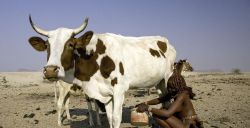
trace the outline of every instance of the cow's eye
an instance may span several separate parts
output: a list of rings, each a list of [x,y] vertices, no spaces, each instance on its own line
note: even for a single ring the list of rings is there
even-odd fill
[[[68,47],[69,45],[69,48],[72,48],[73,50],[74,46],[72,43],[69,43]]]

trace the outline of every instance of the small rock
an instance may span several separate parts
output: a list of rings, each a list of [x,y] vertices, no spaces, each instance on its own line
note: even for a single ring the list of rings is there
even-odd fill
[[[36,110],[40,110],[40,107],[39,107],[37,108],[36,109]]]
[[[36,115],[33,113],[29,114],[26,114],[22,117],[25,118],[32,118]]]
[[[45,113],[46,116],[52,114],[54,114],[58,111],[54,110],[51,110],[53,111],[47,111],[49,112]]]
[[[218,88],[217,91],[221,91],[223,89]]]
[[[34,120],[35,124],[38,124],[39,122],[39,120]]]

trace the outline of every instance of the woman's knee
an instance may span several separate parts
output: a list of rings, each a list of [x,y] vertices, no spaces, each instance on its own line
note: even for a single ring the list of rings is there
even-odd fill
[[[171,127],[178,128],[184,128],[185,126],[182,121],[178,118],[174,116],[172,116],[170,117],[165,120]]]

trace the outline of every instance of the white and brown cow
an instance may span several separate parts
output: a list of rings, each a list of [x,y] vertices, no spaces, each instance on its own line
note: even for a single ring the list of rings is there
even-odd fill
[[[50,48],[50,55],[48,63],[45,68],[53,67],[53,70],[50,69],[51,73],[45,72],[45,77],[56,79],[58,78],[65,79],[72,73],[67,73],[68,67],[72,67],[71,64],[75,66],[74,75],[75,78],[73,82],[75,84],[83,87],[84,92],[90,97],[98,100],[105,104],[106,109],[109,122],[111,128],[119,128],[120,126],[122,115],[122,105],[124,101],[124,93],[130,88],[148,88],[156,85],[164,94],[165,84],[172,72],[173,66],[176,56],[176,52],[173,46],[168,41],[166,38],[158,36],[132,37],[127,37],[110,33],[100,34],[96,34],[91,31],[87,32],[78,38],[74,38],[75,33],[73,29],[60,28],[54,31],[48,32],[37,28],[34,29],[43,35],[49,36],[49,38],[56,37],[57,41],[53,42],[49,40]]]
[[[106,109],[109,122],[111,128],[119,128],[122,116],[122,105],[124,101],[124,93],[130,88],[148,88],[158,84],[158,88],[164,90],[166,84],[159,84],[163,79],[167,81],[172,71],[172,67],[175,61],[176,53],[174,47],[169,44],[166,38],[158,36],[136,37],[127,37],[110,33],[100,34],[94,34],[93,32],[89,31],[79,38],[71,42],[79,54],[75,58],[75,77],[74,84],[82,86],[85,93],[90,97],[98,100],[105,104]]]
[[[43,71],[45,78],[51,81],[56,81],[54,89],[55,93],[55,101],[57,102],[58,112],[58,124],[60,127],[62,119],[61,117],[63,108],[65,108],[67,119],[70,119],[69,106],[68,108],[69,102],[69,97],[70,93],[75,93],[76,91],[80,91],[77,86],[72,84],[74,77],[74,57],[69,56],[74,50],[71,44],[67,43],[70,39],[82,31],[86,28],[88,21],[87,17],[84,22],[80,27],[75,29],[59,28],[55,30],[51,31],[46,31],[34,25],[31,19],[31,16],[29,16],[29,20],[31,25],[36,32],[44,36],[48,37],[47,41],[46,41],[39,37],[30,37],[29,41],[32,47],[38,51],[47,51],[47,63]],[[91,100],[86,96],[88,106],[89,120],[89,124],[94,127],[92,112]],[[103,107],[99,102],[94,100],[97,116],[97,125],[101,125],[99,114],[99,106]],[[59,89],[59,98],[57,101],[57,86]]]

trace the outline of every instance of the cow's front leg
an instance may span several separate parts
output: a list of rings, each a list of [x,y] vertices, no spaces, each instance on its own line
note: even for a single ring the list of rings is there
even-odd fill
[[[122,107],[124,100],[124,92],[120,92],[117,90],[115,90],[114,98],[114,102],[113,117],[113,127],[115,128],[119,128],[121,123],[122,117]]]
[[[113,128],[113,99],[111,99],[107,104],[106,102],[105,106],[107,117],[109,122],[110,128]]]

